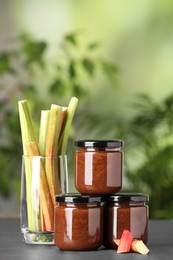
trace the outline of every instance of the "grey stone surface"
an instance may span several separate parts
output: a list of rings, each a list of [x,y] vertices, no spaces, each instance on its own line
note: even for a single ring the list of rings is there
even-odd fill
[[[157,260],[161,259],[168,260],[173,259],[173,220],[158,220],[160,221],[152,220],[149,221],[149,240],[148,245],[150,252],[146,257],[136,253],[120,254],[116,254],[116,250],[112,250],[102,249],[95,251],[76,252],[68,251],[62,251],[54,246],[30,245],[25,244],[22,240],[22,237],[20,233],[19,223],[19,219],[0,219],[0,260],[55,260],[86,260],[113,260],[120,259],[127,260],[125,259],[143,260],[141,259]]]

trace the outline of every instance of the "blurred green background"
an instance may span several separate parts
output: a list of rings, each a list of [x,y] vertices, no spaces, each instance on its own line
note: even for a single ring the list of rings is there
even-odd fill
[[[79,99],[79,104],[75,115],[68,145],[69,171],[71,179],[71,192],[73,188],[73,165],[74,139],[110,139],[114,138],[124,140],[124,191],[142,192],[150,194],[150,218],[173,218],[173,71],[173,0],[147,0],[143,1],[135,0],[97,0],[93,1],[71,0],[26,0],[6,1],[0,0],[0,217],[19,217],[20,177],[22,148],[17,105],[17,101],[27,97],[37,129],[39,124],[41,109],[48,109],[51,103],[62,105],[67,105],[71,96],[76,95]]]

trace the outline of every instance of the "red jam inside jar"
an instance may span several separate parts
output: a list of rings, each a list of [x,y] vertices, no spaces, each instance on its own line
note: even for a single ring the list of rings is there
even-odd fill
[[[123,160],[123,154],[120,150],[123,144],[123,142],[119,140],[79,140],[74,143],[79,148],[75,153],[75,186],[78,191],[83,194],[110,194],[118,192],[122,187],[122,182]]]
[[[103,236],[103,213],[102,200],[103,198],[95,196],[83,196],[79,194],[68,194],[56,196],[55,217],[55,222],[54,235],[55,245],[59,248],[63,250],[95,250],[99,248],[102,244]]]
[[[104,234],[103,245],[107,248],[115,248],[116,246],[114,240],[120,238],[122,234],[123,230],[129,230],[132,234],[134,239],[144,240],[142,241],[147,244],[148,236],[148,207],[145,203],[149,199],[148,195],[142,194],[131,194],[125,193],[123,194],[118,194],[106,197],[105,199],[104,214]]]

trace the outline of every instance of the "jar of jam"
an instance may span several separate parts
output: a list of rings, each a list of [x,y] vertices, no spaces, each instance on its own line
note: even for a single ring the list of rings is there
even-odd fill
[[[66,194],[57,196],[56,197],[55,216],[54,237],[55,245],[59,248],[63,250],[95,250],[99,248],[102,244],[103,236],[103,211],[102,202],[103,198],[95,196],[91,196],[76,194]]]
[[[105,197],[104,216],[104,234],[103,245],[108,248],[115,248],[116,246],[114,240],[120,238],[122,234],[123,230],[129,230],[132,234],[134,239],[144,240],[142,241],[147,244],[148,234],[148,206],[144,204],[149,199],[148,195],[143,194],[139,193],[135,194],[127,194],[118,194]]]
[[[79,140],[74,143],[79,148],[75,153],[75,186],[78,191],[83,194],[110,194],[118,192],[122,186],[122,178],[123,158],[123,154],[120,150],[123,144],[123,142],[119,140]]]

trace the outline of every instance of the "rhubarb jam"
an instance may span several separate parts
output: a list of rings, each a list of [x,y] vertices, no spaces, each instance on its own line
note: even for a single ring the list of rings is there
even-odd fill
[[[120,140],[79,140],[74,143],[79,148],[75,153],[75,186],[78,191],[83,194],[110,194],[118,192],[122,186],[122,178],[123,158],[123,154],[120,150],[123,144]]]
[[[141,194],[122,194],[118,194],[105,197],[104,216],[104,234],[103,245],[107,248],[115,248],[116,246],[114,240],[116,239],[120,239],[121,235],[124,230],[129,230],[132,234],[134,239],[144,240],[142,241],[147,244],[148,234],[148,206],[144,204],[149,199],[147,195]]]
[[[62,195],[56,196],[55,216],[55,220],[54,235],[55,245],[59,248],[63,250],[95,250],[99,248],[102,244],[103,236],[103,213],[102,200],[103,198],[95,196],[83,196],[79,194],[69,194],[67,195]]]

